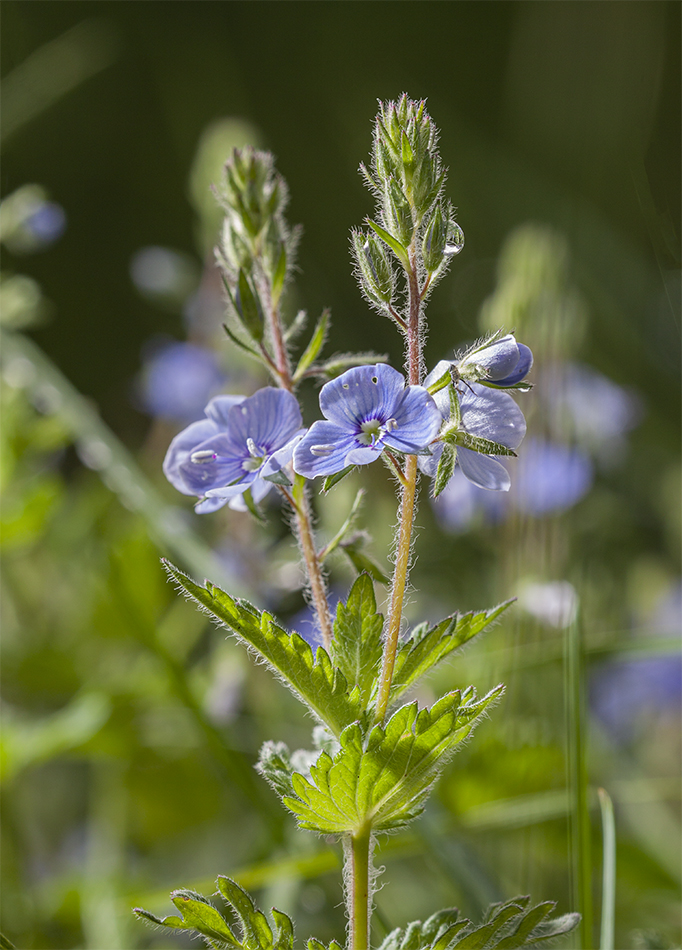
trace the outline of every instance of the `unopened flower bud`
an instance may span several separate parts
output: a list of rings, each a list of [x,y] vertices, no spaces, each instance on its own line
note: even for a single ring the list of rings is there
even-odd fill
[[[382,243],[372,235],[366,237],[361,231],[355,231],[352,236],[354,255],[360,272],[363,288],[368,297],[378,303],[390,303],[392,299],[394,290],[394,276],[389,258]]]
[[[384,217],[389,230],[405,248],[410,244],[414,229],[414,224],[411,207],[396,179],[391,178],[388,185],[388,189],[384,204]]]

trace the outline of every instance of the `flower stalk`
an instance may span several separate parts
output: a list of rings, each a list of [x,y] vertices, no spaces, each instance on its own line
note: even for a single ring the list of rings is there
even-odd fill
[[[349,931],[349,950],[370,950],[371,892],[371,879],[372,841],[371,828],[364,827],[346,841],[346,855],[348,902],[350,910]]]

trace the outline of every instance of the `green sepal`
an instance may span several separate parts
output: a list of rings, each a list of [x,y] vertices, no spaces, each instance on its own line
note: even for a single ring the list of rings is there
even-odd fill
[[[388,189],[384,206],[384,220],[391,225],[401,245],[406,248],[410,243],[414,232],[414,224],[411,206],[396,179],[391,178],[388,183]]]
[[[359,723],[350,724],[339,736],[340,750],[333,758],[325,751],[310,768],[311,781],[299,773],[292,774],[294,795],[283,799],[285,805],[296,815],[300,827],[323,834],[353,834],[370,825],[376,833],[401,828],[420,814],[431,787],[460,742],[469,734],[490,704],[497,700],[504,687],[498,686],[478,701],[474,688],[447,694],[430,709],[419,710],[416,702],[401,707],[384,726],[376,724],[366,739]]]
[[[452,445],[445,443],[443,449],[438,465],[435,478],[433,484],[433,498],[437,497],[443,490],[446,486],[454,473],[456,462],[456,450]]]
[[[260,476],[265,480],[277,485],[287,487],[291,487],[291,482],[282,469],[265,476]]]
[[[328,330],[330,311],[325,309],[317,323],[310,341],[299,361],[293,377],[294,381],[299,381],[310,367],[319,354],[324,344]]]
[[[16,950],[15,945],[2,933],[0,933],[0,950]]]
[[[526,393],[533,389],[533,384],[525,380],[516,383],[508,386],[499,386],[493,380],[480,379],[476,381],[489,388],[504,392],[509,391],[516,391]]]
[[[470,433],[463,430],[455,430],[454,427],[442,431],[441,436],[444,442],[457,446],[469,449],[482,454],[493,456],[507,456],[516,457],[516,453],[510,448],[502,444],[481,437],[475,436]]]
[[[264,333],[264,323],[262,309],[257,296],[252,288],[244,270],[240,268],[234,302],[237,312],[245,328],[251,337],[258,343],[262,341]]]
[[[189,595],[258,654],[310,710],[337,736],[349,724],[362,718],[363,710],[357,690],[349,692],[346,680],[340,670],[334,668],[326,651],[319,646],[314,656],[309,644],[296,632],[289,634],[265,611],[261,612],[248,602],[233,597],[207,581],[203,588],[164,559],[162,563],[170,575]]]
[[[353,471],[355,467],[354,465],[350,465],[341,470],[340,471],[326,477],[322,486],[322,492],[326,493],[329,491],[344,478]]]
[[[394,237],[382,227],[371,219],[367,218],[366,222],[374,231],[393,251],[406,268],[409,267],[409,260],[406,248]]]
[[[371,695],[382,654],[383,615],[378,612],[373,584],[369,574],[363,572],[355,579],[345,603],[339,600],[334,625],[334,635],[331,646],[332,661],[341,670],[350,686],[358,686],[363,706],[367,706]]]
[[[413,629],[410,638],[400,646],[396,658],[390,696],[391,702],[395,702],[402,693],[413,685],[438,663],[482,631],[501,615],[515,600],[509,600],[489,610],[477,612],[472,611],[462,615],[456,614],[441,621],[430,629],[425,623]]]
[[[329,945],[324,945],[321,941],[311,937],[306,944],[307,950],[343,950],[340,944],[333,939]]]

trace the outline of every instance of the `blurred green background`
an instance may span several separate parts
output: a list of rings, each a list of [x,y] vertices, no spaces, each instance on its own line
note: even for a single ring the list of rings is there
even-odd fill
[[[429,365],[491,327],[515,328],[536,354],[535,389],[521,402],[530,426],[508,499],[481,497],[459,481],[437,507],[423,496],[410,617],[432,619],[520,595],[512,615],[439,674],[420,701],[454,685],[508,683],[506,699],[451,765],[421,823],[381,844],[377,933],[450,904],[477,915],[488,902],[523,893],[558,901],[561,912],[577,907],[568,816],[571,736],[566,644],[580,633],[592,828],[593,912],[601,910],[601,828],[595,790],[603,785],[614,800],[617,834],[616,948],[680,946],[680,398],[680,4],[673,2],[88,2],[4,1],[2,40],[2,465],[3,639],[2,930],[20,948],[172,948],[193,943],[145,929],[128,911],[133,904],[168,913],[171,887],[211,888],[217,873],[228,873],[298,920],[298,937],[341,938],[344,926],[337,847],[295,830],[250,765],[266,737],[306,746],[310,729],[295,701],[167,585],[157,559],[163,555],[305,626],[295,551],[274,505],[266,529],[229,510],[200,518],[164,481],[159,468],[169,441],[215,391],[253,392],[264,380],[222,342],[222,305],[209,251],[218,225],[208,190],[231,146],[252,142],[272,150],[291,190],[290,221],[303,223],[299,278],[287,305],[316,315],[330,305],[334,323],[329,349],[385,351],[400,366],[400,340],[388,323],[367,312],[351,273],[347,235],[373,208],[356,170],[368,152],[376,98],[427,96],[467,245],[429,305]],[[364,514],[376,558],[385,564],[395,510],[389,478],[377,465],[343,483],[317,506],[321,534],[334,532],[359,484],[374,492]],[[330,584],[338,596],[348,587],[350,568],[335,561]],[[313,389],[306,393],[309,422],[316,417]]]

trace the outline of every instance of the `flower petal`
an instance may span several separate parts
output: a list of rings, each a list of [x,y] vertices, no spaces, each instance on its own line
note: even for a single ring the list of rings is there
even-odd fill
[[[435,477],[440,459],[443,449],[443,443],[439,442],[431,446],[431,456],[419,456],[418,461],[418,466],[422,473],[430,477]]]
[[[518,345],[512,333],[507,335],[477,350],[463,358],[458,365],[459,370],[464,376],[466,367],[473,365],[481,367],[486,371],[487,378],[492,381],[496,381],[509,375],[516,367],[520,357]]]
[[[227,499],[221,498],[207,497],[200,500],[195,506],[195,511],[200,514],[207,513],[211,513],[223,507],[227,503]]]
[[[204,409],[205,416],[214,422],[221,428],[226,428],[228,425],[228,413],[230,408],[244,401],[246,397],[239,395],[220,395],[213,398]]]
[[[299,406],[295,397],[289,392],[271,387],[265,387],[239,404],[231,407],[227,413],[227,427],[231,438],[234,443],[245,447],[249,438],[267,455],[284,446],[301,426],[302,420]],[[249,456],[246,448],[244,455]]]
[[[227,485],[238,479],[242,481],[247,474],[242,467],[243,457],[234,457],[233,446],[226,432],[222,432],[194,447],[178,467],[179,473],[190,493],[200,496],[206,495],[209,490]],[[192,462],[192,455],[200,452],[212,452],[218,457],[214,460]]]
[[[457,451],[457,460],[465,476],[474,484],[483,489],[501,491],[508,491],[511,484],[510,476],[503,464],[493,457],[480,454],[471,450],[459,447]]]
[[[491,382],[502,388],[514,385],[524,379],[532,367],[533,363],[533,356],[530,348],[523,344],[518,344],[519,355],[519,359],[512,373],[503,378],[491,378]]]
[[[347,465],[366,465],[376,460],[382,453],[384,446],[381,441],[375,444],[367,446],[361,446],[356,448],[352,448],[347,454],[344,461],[344,467]]]
[[[460,404],[462,416],[462,428],[474,435],[494,441],[513,449],[519,446],[526,432],[526,424],[523,414],[509,394],[492,389],[480,384],[468,384],[460,394]]]
[[[266,461],[258,473],[259,478],[265,478],[276,473],[291,461],[296,446],[304,436],[307,430],[302,428],[283,447],[272,454]]]
[[[347,430],[355,432],[362,422],[372,419],[385,420],[392,417],[405,387],[405,379],[398,371],[385,364],[376,364],[352,368],[321,388],[319,400],[321,410],[326,419]]]
[[[181,472],[180,467],[197,448],[202,443],[216,435],[218,430],[216,424],[210,420],[206,419],[191,424],[179,433],[172,441],[167,451],[163,464],[163,471],[166,477],[175,488],[184,494],[192,495],[197,493],[187,485]]]
[[[325,420],[317,420],[311,427],[294,449],[293,466],[296,472],[308,478],[330,475],[342,470],[347,465],[346,456],[352,449],[361,447],[354,435],[350,433],[347,426],[341,426]],[[324,446],[324,450],[320,449],[320,455],[313,452],[313,447]]]
[[[436,404],[425,388],[421,386],[408,386],[391,418],[397,425],[383,436],[384,443],[402,452],[413,454],[424,448],[438,435],[442,422],[442,415]]]

